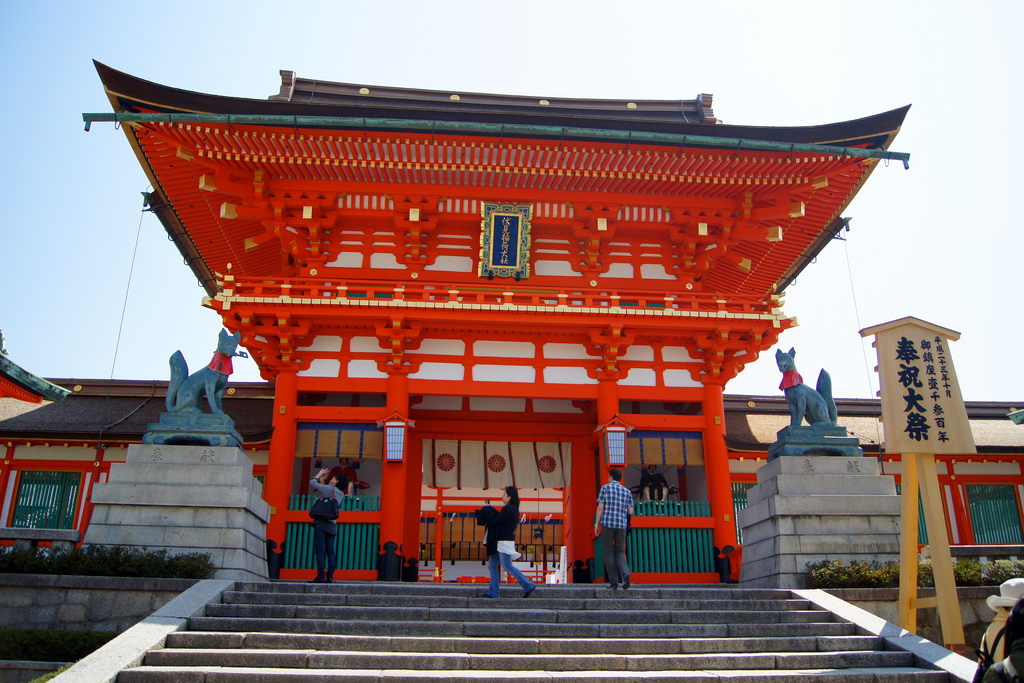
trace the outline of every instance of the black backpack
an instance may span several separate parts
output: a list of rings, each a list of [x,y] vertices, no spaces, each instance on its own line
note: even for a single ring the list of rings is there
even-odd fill
[[[1011,678],[1007,677],[1004,667],[1005,660],[992,664],[992,668],[996,673],[1000,682],[1007,683],[1021,683],[1021,679],[1019,675],[1015,675]]]
[[[340,510],[340,505],[334,496],[327,498],[318,498],[308,513],[313,521],[337,521]]]
[[[987,642],[983,639],[981,648],[975,650],[978,656],[978,665],[975,675],[973,679],[973,683],[982,683],[984,677],[986,673],[990,668],[994,668],[998,676],[998,680],[1007,683],[1020,683],[1021,678],[1015,675],[1012,679],[1007,676],[1004,669],[1003,661],[993,663],[993,652],[997,649],[998,645],[1004,634],[1004,630],[1001,630],[996,634],[990,650]]]

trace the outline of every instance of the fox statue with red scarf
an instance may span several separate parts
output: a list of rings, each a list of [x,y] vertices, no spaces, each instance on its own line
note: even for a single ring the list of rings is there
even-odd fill
[[[795,349],[791,348],[787,354],[780,349],[776,353],[776,360],[779,370],[784,374],[780,387],[784,392],[790,410],[792,427],[799,427],[805,418],[810,426],[822,425],[837,426],[837,410],[832,395],[831,378],[827,371],[821,369],[815,390],[804,384],[802,378],[795,368]]]
[[[247,353],[236,351],[241,338],[240,331],[230,336],[223,328],[220,333],[216,352],[208,366],[189,376],[188,367],[180,350],[175,352],[170,358],[170,380],[166,397],[167,411],[171,413],[201,412],[200,403],[204,393],[214,414],[223,414],[222,398],[229,376],[233,371],[231,357],[248,357]]]

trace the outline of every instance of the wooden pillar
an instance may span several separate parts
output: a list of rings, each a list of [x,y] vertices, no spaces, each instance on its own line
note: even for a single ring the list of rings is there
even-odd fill
[[[594,554],[593,531],[598,485],[594,438],[581,437],[573,440],[571,468],[568,477],[568,485],[565,492],[564,531],[569,565],[566,569],[567,580],[572,582],[572,565],[577,559],[584,562]]]
[[[9,511],[14,509],[14,500],[8,501],[6,497],[8,488],[8,483],[10,475],[10,465],[14,458],[15,446],[11,442],[6,448],[5,458],[0,469],[0,509],[6,503]],[[0,524],[6,525],[8,520],[0,520]],[[12,495],[17,492],[12,492]]]
[[[276,376],[273,422],[273,433],[270,445],[267,472],[264,483],[264,500],[271,506],[271,517],[267,527],[267,540],[273,540],[280,549],[286,538],[286,522],[283,514],[287,511],[292,490],[296,432],[297,376],[295,372],[282,372]]]
[[[973,527],[970,523],[967,515],[965,502],[966,492],[963,485],[951,483],[950,488],[952,500],[952,510],[950,510],[951,516],[956,522],[958,530],[958,539],[953,539],[953,542],[964,544],[975,544]],[[949,469],[952,470],[952,464]]]
[[[402,542],[404,550],[405,559],[419,557],[419,544],[422,490],[422,466],[423,454],[422,441],[407,435],[408,441],[405,466],[406,482],[406,494],[407,502],[403,521]]]
[[[379,534],[379,540],[381,545],[389,541],[396,543],[399,555],[405,554],[404,534],[407,507],[419,514],[418,494],[414,505],[407,505],[408,478],[411,467],[408,461],[410,449],[408,445],[412,440],[411,430],[406,431],[406,459],[400,462],[388,462],[384,453],[381,492],[381,520]],[[386,401],[386,414],[397,412],[404,417],[409,418],[408,378],[403,374],[396,372],[388,375]]]
[[[704,434],[704,449],[707,486],[713,522],[713,544],[721,550],[730,544],[735,548],[738,544],[736,534],[728,453],[725,441],[725,415],[723,395],[723,387],[719,385],[705,385],[704,390],[703,413],[706,423]]]
[[[100,442],[97,445],[94,463],[88,485],[84,493],[85,502],[84,511],[79,529],[83,539],[90,523],[93,510],[93,506],[91,502],[91,495],[98,478],[101,474],[100,467],[104,460],[105,449]],[[3,482],[0,486],[5,487],[1,490],[5,490],[6,482]]]

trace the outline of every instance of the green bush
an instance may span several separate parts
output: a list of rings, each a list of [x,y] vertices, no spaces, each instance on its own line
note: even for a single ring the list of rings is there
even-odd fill
[[[806,570],[808,588],[870,588],[899,586],[899,565],[893,561],[883,565],[877,562],[870,564],[860,561],[853,561],[849,567],[839,560],[825,560],[808,564]],[[955,584],[959,586],[975,586],[998,585],[1011,578],[1024,577],[1024,560],[999,560],[984,564],[972,559],[960,559],[953,564]],[[918,587],[934,587],[934,580],[931,560],[923,559],[918,562]]]
[[[0,628],[0,659],[57,662],[71,662],[79,660],[105,644],[118,634],[114,632],[94,632],[51,630],[36,630]]]
[[[208,553],[189,553],[170,555],[166,549],[156,550],[124,546],[89,546],[70,550],[57,550],[46,548],[15,550],[11,547],[0,548],[0,573],[21,573],[132,577],[204,579],[211,577],[216,570]]]
[[[899,564],[890,562],[883,565],[876,561],[870,564],[862,561],[855,561],[848,567],[838,560],[826,560],[806,565],[807,583],[809,588],[866,588],[899,587]]]

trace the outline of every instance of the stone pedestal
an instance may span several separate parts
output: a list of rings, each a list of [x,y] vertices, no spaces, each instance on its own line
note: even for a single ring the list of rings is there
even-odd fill
[[[214,579],[254,581],[267,580],[266,543],[266,525],[270,516],[270,507],[262,498],[262,486],[252,475],[252,463],[241,449],[226,447],[147,445],[131,445],[128,450],[126,463],[112,464],[108,482],[95,484],[92,492],[93,514],[82,544],[136,546],[151,549],[165,549],[174,554],[193,552],[209,553],[217,569]]]
[[[150,423],[143,438],[143,445],[191,445],[240,448],[243,442],[242,438],[235,429],[233,420],[226,414],[205,413],[193,409],[174,413],[162,412],[158,423]]]
[[[860,457],[864,454],[857,437],[849,436],[845,427],[820,424],[811,426],[785,427],[777,432],[777,441],[769,447],[769,463],[780,456],[823,456]]]
[[[758,484],[747,491],[747,508],[738,515],[743,537],[743,550],[740,583],[742,587],[805,588],[805,570],[808,563],[826,560],[880,562],[899,561],[900,499],[896,492],[893,476],[880,476],[877,459],[860,457],[809,456],[805,457],[779,457],[757,470]]]

